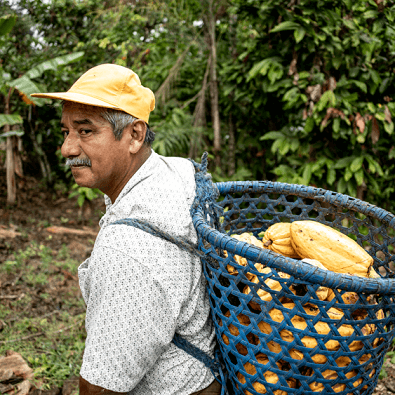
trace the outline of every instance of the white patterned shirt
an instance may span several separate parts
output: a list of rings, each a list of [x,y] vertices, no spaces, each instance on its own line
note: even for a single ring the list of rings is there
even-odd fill
[[[114,221],[126,218],[133,218],[147,221],[174,236],[183,236],[196,244],[197,238],[189,211],[195,196],[194,166],[187,159],[162,157],[152,151],[148,159],[127,183],[114,203],[105,195],[106,211],[100,222],[100,230],[91,255],[78,269],[80,287],[87,307],[86,316],[87,337],[80,375],[90,383],[116,392],[129,392],[134,395],[188,395],[209,386],[214,380],[212,372],[196,359],[180,349],[171,342],[175,332],[213,357],[215,338],[214,330],[209,314],[209,304],[205,278],[202,271],[200,259],[169,242],[136,228],[125,225],[109,225]]]

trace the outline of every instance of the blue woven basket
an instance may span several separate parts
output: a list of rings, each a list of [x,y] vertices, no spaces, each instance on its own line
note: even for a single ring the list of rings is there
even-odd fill
[[[209,291],[212,315],[223,361],[230,376],[232,391],[236,394],[300,395],[327,394],[371,394],[376,385],[385,354],[389,349],[395,333],[395,282],[392,267],[395,258],[390,247],[395,244],[395,217],[391,213],[355,198],[318,188],[264,181],[216,183],[220,193],[217,204],[224,209],[223,216],[218,222],[218,207],[203,202],[193,217],[199,240],[199,250],[204,253],[203,263]],[[276,222],[291,222],[297,220],[314,220],[337,229],[347,235],[355,235],[354,239],[367,250],[374,259],[374,268],[382,278],[368,279],[326,271],[310,265],[234,239],[228,235],[251,232],[256,236]],[[317,295],[320,287],[330,287],[336,295],[330,302],[320,300]],[[357,294],[358,300],[353,304],[343,303],[342,295],[350,292]],[[240,266],[234,259],[235,255],[247,258],[247,266]],[[257,294],[263,290],[270,294],[269,301],[263,301]],[[255,268],[257,262],[269,268],[264,275]],[[281,286],[273,290],[267,284],[269,278]],[[341,317],[333,318],[332,309],[337,309]],[[319,333],[317,327],[325,327],[326,331]],[[232,274],[227,270],[231,267],[237,270]],[[251,281],[251,273],[259,280]],[[248,286],[250,293],[243,293]]]

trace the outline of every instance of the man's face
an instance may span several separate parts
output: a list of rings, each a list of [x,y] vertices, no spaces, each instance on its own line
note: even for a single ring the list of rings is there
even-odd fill
[[[61,150],[62,155],[71,161],[71,170],[76,183],[80,186],[99,189],[103,192],[110,196],[121,185],[125,183],[125,179],[132,160],[129,151],[129,141],[125,132],[120,141],[115,139],[110,123],[100,116],[100,109],[96,107],[70,102],[66,102],[63,109],[61,124],[64,140]]]

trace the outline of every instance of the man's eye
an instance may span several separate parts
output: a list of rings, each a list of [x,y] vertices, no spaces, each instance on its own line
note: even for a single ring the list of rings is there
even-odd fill
[[[64,130],[62,131],[64,139],[69,135],[69,131],[68,130]]]
[[[92,132],[91,130],[87,129],[83,129],[78,132],[82,135],[86,135]]]

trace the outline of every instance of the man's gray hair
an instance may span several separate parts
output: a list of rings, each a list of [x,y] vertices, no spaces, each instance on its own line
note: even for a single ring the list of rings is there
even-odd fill
[[[100,115],[111,124],[112,129],[116,140],[121,140],[124,128],[129,124],[134,123],[132,122],[138,119],[129,114],[122,111],[107,108],[103,108],[103,109]],[[146,123],[147,128],[144,143],[149,146],[151,145],[155,138],[155,133],[150,129],[148,124]]]

